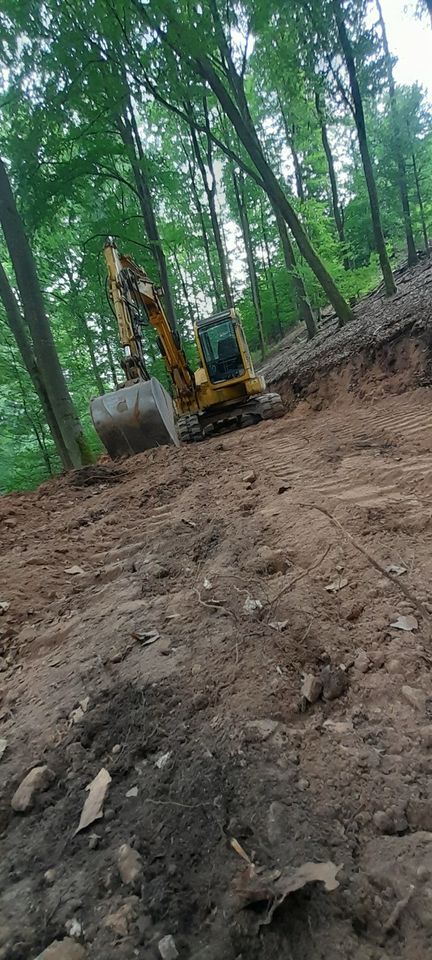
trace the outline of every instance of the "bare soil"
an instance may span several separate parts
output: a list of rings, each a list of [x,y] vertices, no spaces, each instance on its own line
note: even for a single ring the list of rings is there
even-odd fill
[[[107,463],[47,483],[37,491],[0,499],[0,601],[11,604],[0,618],[0,738],[7,739],[1,770],[0,960],[32,960],[54,939],[62,940],[74,919],[87,958],[157,960],[159,939],[171,933],[181,960],[265,960],[426,958],[432,950],[432,653],[432,446],[427,323],[417,315],[412,329],[359,348],[352,328],[351,361],[332,362],[316,345],[312,361],[280,384],[291,404],[285,417],[193,446],[147,452],[118,466]],[[247,868],[240,849],[258,866],[284,871],[310,861],[331,861],[340,867],[338,888],[332,893],[315,884],[287,897],[266,925],[266,903],[245,908],[237,890]],[[75,836],[87,786],[103,766],[113,777],[101,820]],[[13,813],[10,799],[27,771],[47,763],[55,777],[27,814]],[[307,704],[301,696],[302,674],[323,672],[341,683],[334,698]],[[117,865],[118,849],[126,842],[142,854],[142,876],[132,887],[122,884]],[[382,564],[406,569],[391,579],[377,569],[359,547]],[[398,616],[417,618],[417,629],[405,632],[391,626]],[[74,724],[71,715],[82,700],[86,708]],[[146,647],[144,636],[154,630],[160,638]]]

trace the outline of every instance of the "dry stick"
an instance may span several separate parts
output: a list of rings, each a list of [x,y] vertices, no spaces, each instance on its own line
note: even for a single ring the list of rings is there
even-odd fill
[[[387,570],[384,565],[370,554],[351,534],[340,522],[337,518],[324,508],[314,504],[309,506],[323,514],[329,519],[334,526],[340,530],[344,537],[348,539],[358,551],[364,555],[371,565],[387,578],[416,606],[418,610],[426,620],[431,621],[431,616],[422,603],[403,582],[396,576]]]
[[[332,547],[331,543],[326,549],[323,555],[309,567],[283,587],[271,602],[271,606],[286,592],[299,581],[308,575],[312,571],[318,567],[324,560]]]

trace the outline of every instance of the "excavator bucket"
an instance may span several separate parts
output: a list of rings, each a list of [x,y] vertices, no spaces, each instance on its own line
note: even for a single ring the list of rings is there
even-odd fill
[[[91,399],[90,408],[91,415],[95,429],[112,459],[133,455],[154,447],[171,444],[178,445],[179,441],[176,430],[173,404],[170,396],[157,379],[152,378],[148,381],[138,381],[111,393]]]

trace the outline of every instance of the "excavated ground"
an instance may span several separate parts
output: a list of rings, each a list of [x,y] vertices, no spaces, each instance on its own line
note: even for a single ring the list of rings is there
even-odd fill
[[[151,451],[119,466],[104,463],[47,484],[35,492],[1,499],[0,602],[8,605],[0,619],[1,661],[0,737],[7,741],[1,768],[0,960],[32,960],[52,941],[72,933],[88,960],[157,960],[161,938],[171,934],[181,960],[264,960],[425,958],[432,951],[432,653],[432,446],[427,323],[402,332],[372,353],[352,347],[357,359],[322,377],[317,366],[295,391],[285,382],[285,397],[296,392],[304,397],[284,418],[186,448]],[[271,894],[258,891],[259,903],[246,907],[244,851],[257,866],[286,872],[308,861],[331,861],[339,868],[339,887],[330,893],[316,883],[289,895],[270,916]],[[88,784],[104,766],[112,777],[102,819],[75,835]],[[16,814],[11,807],[12,795],[30,768],[45,763],[53,773],[47,789],[36,794],[30,811]],[[126,842],[142,855],[137,877],[128,887],[118,873],[118,849]],[[326,698],[309,705],[300,693],[305,672],[324,677]],[[390,625],[399,617],[416,619],[417,628],[405,632]],[[392,580],[372,564],[396,566]],[[145,638],[156,630],[158,638],[146,647]]]

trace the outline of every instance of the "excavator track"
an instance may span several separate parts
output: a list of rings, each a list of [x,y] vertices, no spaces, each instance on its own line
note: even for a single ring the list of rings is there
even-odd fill
[[[181,442],[188,443],[194,443],[202,441],[204,438],[198,415],[188,415],[180,418],[177,423],[177,432]]]
[[[280,395],[276,393],[268,393],[256,398],[256,402],[258,407],[258,412],[262,420],[269,420],[283,417],[285,412],[284,406]]]

